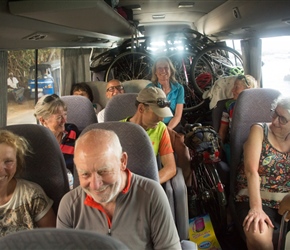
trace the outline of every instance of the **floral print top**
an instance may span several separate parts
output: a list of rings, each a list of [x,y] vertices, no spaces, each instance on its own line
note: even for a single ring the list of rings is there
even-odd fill
[[[268,125],[264,123],[259,125],[263,126],[264,132],[264,138],[262,144],[262,151],[260,156],[258,173],[260,177],[260,187],[262,202],[262,204],[272,208],[278,208],[278,206],[282,196],[287,194],[290,190],[290,152],[286,153],[281,152],[276,149],[272,146],[268,140]],[[236,195],[235,200],[239,202],[242,201],[249,201],[249,198],[247,194],[247,181],[246,176],[244,170],[244,165],[242,160],[237,172]]]

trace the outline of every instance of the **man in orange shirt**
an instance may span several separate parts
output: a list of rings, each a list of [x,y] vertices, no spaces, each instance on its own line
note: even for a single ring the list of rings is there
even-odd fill
[[[136,99],[136,103],[137,111],[132,117],[128,117],[122,121],[132,122],[141,126],[145,129],[151,140],[156,157],[159,153],[161,161],[163,167],[159,171],[159,178],[161,184],[172,178],[176,173],[176,165],[172,147],[170,137],[166,125],[162,122],[165,117],[169,117],[173,115],[169,107],[170,103],[166,98],[165,93],[161,89],[154,87],[150,87],[144,89],[140,91]]]

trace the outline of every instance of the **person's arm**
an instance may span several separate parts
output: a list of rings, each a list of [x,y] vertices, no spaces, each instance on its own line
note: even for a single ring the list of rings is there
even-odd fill
[[[251,129],[247,140],[244,145],[244,164],[245,172],[248,184],[249,199],[249,203],[250,209],[247,216],[245,218],[243,225],[248,232],[248,230],[253,222],[254,231],[257,231],[258,228],[261,233],[262,232],[264,223],[265,221],[269,226],[274,227],[270,219],[267,215],[262,208],[262,202],[260,194],[260,177],[258,172],[260,155],[261,154],[263,137],[263,128],[258,125],[253,125]]]
[[[56,227],[56,217],[54,212],[52,208],[50,208],[48,212],[38,221],[36,222],[37,226],[41,228],[42,227]]]
[[[171,153],[169,154],[168,154],[160,156],[162,167],[159,171],[159,179],[161,184],[162,184],[172,178],[176,173],[176,165],[174,155],[175,154]]]
[[[225,143],[226,138],[228,133],[229,124],[227,123],[225,123],[221,122],[220,127],[218,133],[220,137],[222,142]]]
[[[183,104],[177,104],[176,107],[174,116],[172,118],[168,124],[168,127],[172,129],[174,129],[180,122],[182,117],[183,109]]]
[[[286,221],[289,221],[290,217],[290,193],[286,195],[282,200],[279,205],[278,213],[283,216],[283,214],[287,211],[289,211],[286,218]]]

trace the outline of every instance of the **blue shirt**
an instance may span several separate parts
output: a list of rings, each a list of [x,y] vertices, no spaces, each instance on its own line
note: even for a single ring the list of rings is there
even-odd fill
[[[173,114],[175,114],[176,106],[178,104],[184,104],[184,89],[182,85],[177,82],[175,83],[170,83],[170,87],[171,89],[169,93],[167,95],[167,99],[171,102],[170,104],[170,108]],[[157,85],[153,83],[149,83],[146,87],[146,88],[151,87],[157,87],[161,89],[162,89],[162,85],[159,83],[157,83]],[[163,121],[166,125],[169,123],[172,118],[173,117],[165,117]]]

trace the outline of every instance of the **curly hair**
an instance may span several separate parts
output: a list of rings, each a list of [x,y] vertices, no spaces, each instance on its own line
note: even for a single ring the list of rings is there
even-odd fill
[[[5,144],[15,149],[16,153],[16,158],[17,162],[16,169],[16,174],[20,172],[23,168],[25,164],[25,155],[26,157],[27,153],[32,152],[30,148],[29,149],[29,144],[25,138],[21,136],[15,134],[7,130],[0,130],[0,144]]]
[[[290,96],[280,95],[279,94],[278,98],[275,99],[271,105],[271,109],[275,110],[277,106],[283,107],[282,108],[287,110],[290,115]]]

